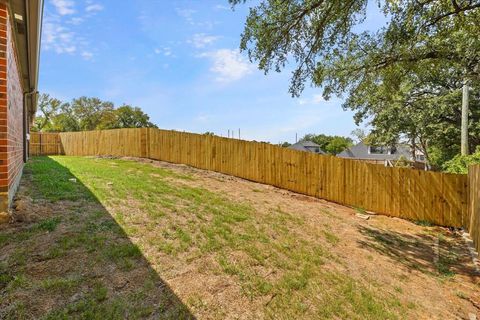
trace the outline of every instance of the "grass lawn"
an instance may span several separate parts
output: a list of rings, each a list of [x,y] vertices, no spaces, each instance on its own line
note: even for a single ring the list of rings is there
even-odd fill
[[[158,165],[118,159],[70,157],[40,157],[31,159],[26,168],[17,204],[17,223],[0,229],[0,319],[120,319],[124,318],[181,319],[196,318],[215,319],[234,318],[257,319],[398,319],[445,314],[442,299],[450,299],[452,316],[476,311],[470,302],[473,292],[479,289],[478,280],[458,265],[465,258],[454,237],[445,230],[379,218],[372,222],[356,222],[351,210],[321,202],[292,198],[264,186],[245,181],[229,180],[223,175],[206,173],[180,166]],[[386,231],[385,222],[403,226],[399,232]],[[432,287],[439,292],[428,296]],[[435,242],[440,249],[432,252]]]

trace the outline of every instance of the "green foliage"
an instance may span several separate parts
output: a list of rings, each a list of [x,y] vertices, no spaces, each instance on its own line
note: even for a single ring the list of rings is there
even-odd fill
[[[307,134],[299,141],[311,141],[319,145],[322,150],[330,154],[335,155],[341,152],[347,148],[353,145],[353,141],[350,137],[334,136],[330,136],[323,134],[316,135],[314,134]]]
[[[157,127],[149,121],[149,116],[143,112],[140,108],[127,105],[123,105],[117,108],[110,102],[103,101],[97,98],[83,97],[73,99],[71,103],[64,103],[57,99],[51,97],[47,94],[41,94],[39,98],[38,105],[39,113],[36,118],[31,131],[47,131],[55,132],[78,131],[123,128]]]
[[[292,144],[288,142],[284,142],[279,144],[281,145],[279,146],[286,148],[290,147]]]
[[[470,155],[462,156],[464,155],[457,155],[452,159],[448,161],[443,165],[443,169],[445,172],[463,174],[468,174],[468,166],[475,164],[480,164],[480,147],[478,147],[476,152]]]
[[[62,220],[58,217],[52,217],[54,218],[49,218],[42,221],[37,224],[38,231],[39,230],[53,232],[61,221]]]
[[[480,45],[480,1],[439,0],[425,1],[406,0],[394,1],[353,0],[339,1],[305,0],[289,1],[262,0],[250,10],[241,41],[241,49],[247,52],[251,60],[257,62],[259,69],[268,72],[272,70],[280,71],[288,65],[294,67],[290,90],[293,96],[299,96],[307,82],[323,89],[323,97],[327,99],[333,95],[347,97],[343,107],[354,111],[356,123],[367,122],[373,128],[371,138],[374,143],[391,144],[402,139],[408,140],[411,145],[424,153],[428,161],[439,166],[459,152],[460,128],[461,89],[464,79],[470,80],[472,88],[469,131],[470,148],[480,145],[480,88],[478,84],[480,57],[479,51]],[[373,1],[388,20],[385,26],[377,30],[367,31],[359,25],[366,19],[367,5]],[[233,6],[246,2],[242,0],[229,0]]]
[[[395,161],[394,166],[397,167],[401,167],[405,168],[410,167],[410,163],[409,162],[405,156],[401,155],[397,161]]]
[[[98,125],[98,129],[130,128],[157,127],[149,121],[149,116],[143,112],[140,108],[127,105],[122,105],[122,106],[114,110],[103,122]]]
[[[362,142],[366,140],[368,135],[367,134],[364,129],[358,128],[351,132],[351,135],[355,138],[357,142]]]

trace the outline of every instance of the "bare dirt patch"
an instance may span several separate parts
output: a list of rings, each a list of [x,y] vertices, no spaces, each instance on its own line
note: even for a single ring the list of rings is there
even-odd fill
[[[480,318],[480,278],[476,273],[467,249],[461,237],[457,231],[446,228],[421,226],[405,220],[378,215],[371,215],[368,221],[356,217],[357,210],[333,203],[223,174],[170,163],[140,159],[131,159],[193,176],[197,178],[187,184],[209,189],[214,192],[223,194],[235,200],[248,201],[259,213],[279,208],[296,216],[304,218],[305,224],[299,226],[300,231],[306,225],[316,230],[309,241],[318,241],[318,238],[325,237],[325,231],[336,238],[335,244],[329,247],[330,253],[342,262],[336,267],[356,278],[364,280],[374,286],[389,288],[393,292],[397,293],[402,304],[415,306],[410,314],[410,318],[441,319],[451,318],[468,319],[470,313]],[[179,284],[184,282],[179,276],[174,282]]]
[[[474,315],[480,318],[480,284],[462,239],[454,230],[418,225],[409,221],[372,214],[368,220],[357,217],[357,210],[325,201],[233,177],[180,165],[142,159],[110,159],[55,157],[41,160],[49,162],[53,170],[69,170],[51,180],[35,180],[35,173],[44,167],[30,165],[23,179],[16,213],[17,221],[0,229],[1,254],[0,318],[87,318],[91,317],[120,318],[279,319],[307,318],[330,319],[468,319]],[[63,189],[52,193],[45,186]],[[73,175],[79,180],[67,183]]]

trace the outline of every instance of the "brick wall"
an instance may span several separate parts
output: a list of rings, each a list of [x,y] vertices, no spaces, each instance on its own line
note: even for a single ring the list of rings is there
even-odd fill
[[[0,4],[0,212],[6,212],[18,185],[23,167],[23,89],[21,84],[12,28],[7,8],[4,4]]]

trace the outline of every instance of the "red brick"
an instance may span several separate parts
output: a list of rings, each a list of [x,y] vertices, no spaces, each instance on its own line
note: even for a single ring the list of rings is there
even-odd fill
[[[0,192],[11,193],[14,189],[14,184],[21,173],[23,165],[23,85],[19,68],[12,30],[8,16],[7,8],[4,4],[0,4]],[[6,210],[1,204],[6,203],[7,195],[0,195],[0,210]]]

